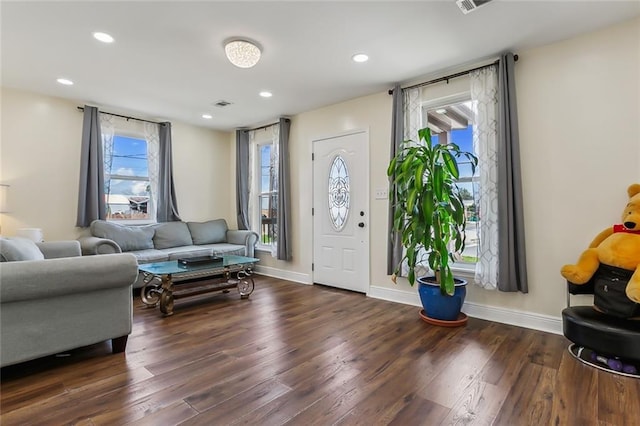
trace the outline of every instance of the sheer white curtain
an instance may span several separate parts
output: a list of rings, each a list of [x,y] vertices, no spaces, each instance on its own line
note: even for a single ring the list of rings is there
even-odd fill
[[[497,71],[495,65],[475,71],[470,74],[470,89],[473,102],[476,121],[473,130],[473,146],[478,159],[479,190],[478,201],[480,220],[478,231],[479,243],[479,258],[476,264],[475,275],[475,283],[486,289],[497,289],[498,279],[498,192],[497,178],[498,174],[497,151]]]
[[[404,109],[404,140],[411,140],[415,142],[419,142],[418,136],[418,132],[422,127],[422,109],[421,88],[410,88],[402,90],[404,99],[403,105]]]
[[[279,157],[279,142],[280,127],[278,124],[271,126],[271,142],[272,140],[271,148],[270,169],[272,181],[270,187],[275,191],[277,191],[278,185]],[[271,245],[271,253],[272,257],[277,258],[278,239],[276,239]],[[276,214],[280,215],[280,211]],[[278,234],[279,236],[279,230],[277,230]],[[280,194],[277,195],[279,198]],[[276,203],[277,206],[277,200]]]
[[[254,181],[254,174],[257,169],[258,164],[257,131],[255,130],[248,131],[249,141],[249,156],[248,179],[249,184],[248,203],[249,222],[252,229],[257,230],[259,237],[258,243],[260,243],[262,239],[259,206],[258,198],[256,192],[258,189]]]
[[[150,192],[150,198],[147,205],[148,211],[149,218],[156,218],[157,206],[157,196],[159,188],[159,137],[158,124],[145,122],[144,125],[144,136],[147,143],[147,151],[148,169]]]
[[[403,89],[404,127],[404,141],[411,140],[417,145],[421,143],[417,131],[423,128],[422,91],[420,87]],[[418,261],[415,269],[416,277],[421,277],[427,275],[429,269],[427,261],[427,252],[421,248],[418,257]],[[408,273],[408,265],[406,259],[402,262],[401,275],[406,277]],[[406,248],[402,248],[403,257],[406,252]]]
[[[101,129],[103,152],[104,174],[105,187],[104,190],[106,195],[110,194],[110,176],[112,172],[113,153],[113,149],[115,130],[114,117],[107,114],[99,114],[99,118]],[[107,209],[109,209],[109,205],[107,202]]]

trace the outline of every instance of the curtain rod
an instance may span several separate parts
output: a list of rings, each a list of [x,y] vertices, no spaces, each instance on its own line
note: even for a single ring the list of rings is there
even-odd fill
[[[279,120],[278,122],[276,122],[264,125],[259,127],[247,129],[239,129],[237,130],[251,131],[255,131],[268,128],[269,127],[279,124]],[[285,119],[288,123],[290,120],[289,118],[285,118]]]
[[[99,110],[99,113],[104,114],[111,115],[117,117],[123,118],[129,120],[133,120],[150,123],[162,125],[164,123],[152,121],[129,116],[122,115],[108,112],[102,111]],[[84,107],[78,106],[77,109],[81,111],[84,111]]]
[[[489,67],[498,64],[499,60],[493,61],[493,63],[477,67],[442,77],[434,79],[429,81],[416,84],[409,86],[401,88],[404,89],[410,89],[420,87],[437,83],[445,81],[448,83],[449,80],[455,78],[470,74],[471,72]],[[393,88],[388,91],[389,96],[393,94]],[[518,55],[514,55],[514,61],[518,61]]]

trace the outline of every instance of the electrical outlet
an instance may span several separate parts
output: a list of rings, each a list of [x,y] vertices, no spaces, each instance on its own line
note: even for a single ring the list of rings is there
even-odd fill
[[[388,197],[388,190],[386,189],[380,188],[375,191],[375,198],[378,199],[387,199]]]

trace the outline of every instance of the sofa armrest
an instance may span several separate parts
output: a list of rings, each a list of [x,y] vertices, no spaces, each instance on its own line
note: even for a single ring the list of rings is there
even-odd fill
[[[122,253],[122,251],[118,244],[115,241],[108,239],[90,236],[86,237],[81,237],[78,239],[80,243],[83,255],[92,255],[105,254]]]
[[[79,241],[73,240],[68,240],[66,241],[36,242],[36,244],[46,259],[73,257],[82,256],[81,247]]]
[[[134,255],[125,253],[100,256],[86,256],[15,262],[0,262],[0,274],[2,278],[2,284],[0,288],[0,300],[4,303],[38,299],[47,299],[72,294],[86,293],[111,288],[131,286],[138,276],[138,265]]]
[[[228,230],[226,235],[227,237],[227,243],[234,244],[245,245],[245,255],[248,257],[254,257],[254,252],[258,239],[258,234],[252,231],[248,230]]]

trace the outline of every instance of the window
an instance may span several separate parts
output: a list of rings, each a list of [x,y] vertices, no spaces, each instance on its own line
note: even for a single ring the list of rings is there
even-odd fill
[[[271,127],[250,132],[250,166],[251,170],[249,204],[250,226],[259,236],[257,248],[275,253],[278,236],[277,220],[278,214],[278,158],[277,145],[279,126],[269,126]]]
[[[272,245],[277,239],[277,184],[274,170],[273,152],[271,144],[258,145],[259,171],[259,190],[257,194],[260,216],[260,233],[259,231],[261,245]]]
[[[432,133],[432,143],[438,143],[443,144],[454,143],[459,146],[461,150],[473,153],[474,107],[469,94],[458,96],[454,99],[441,100],[423,105],[423,123],[427,123]],[[478,259],[479,238],[478,227],[480,219],[480,214],[478,210],[479,178],[476,169],[476,174],[472,174],[471,164],[467,161],[460,164],[460,176],[458,183],[465,207],[467,221],[465,229],[466,242],[464,251],[457,255],[454,267],[465,270],[473,270]]]
[[[107,138],[103,138],[104,144],[104,159],[105,193],[107,208],[107,220],[116,221],[152,221],[149,203],[151,195],[147,149],[147,141],[142,138],[114,134],[111,144],[106,142]]]

